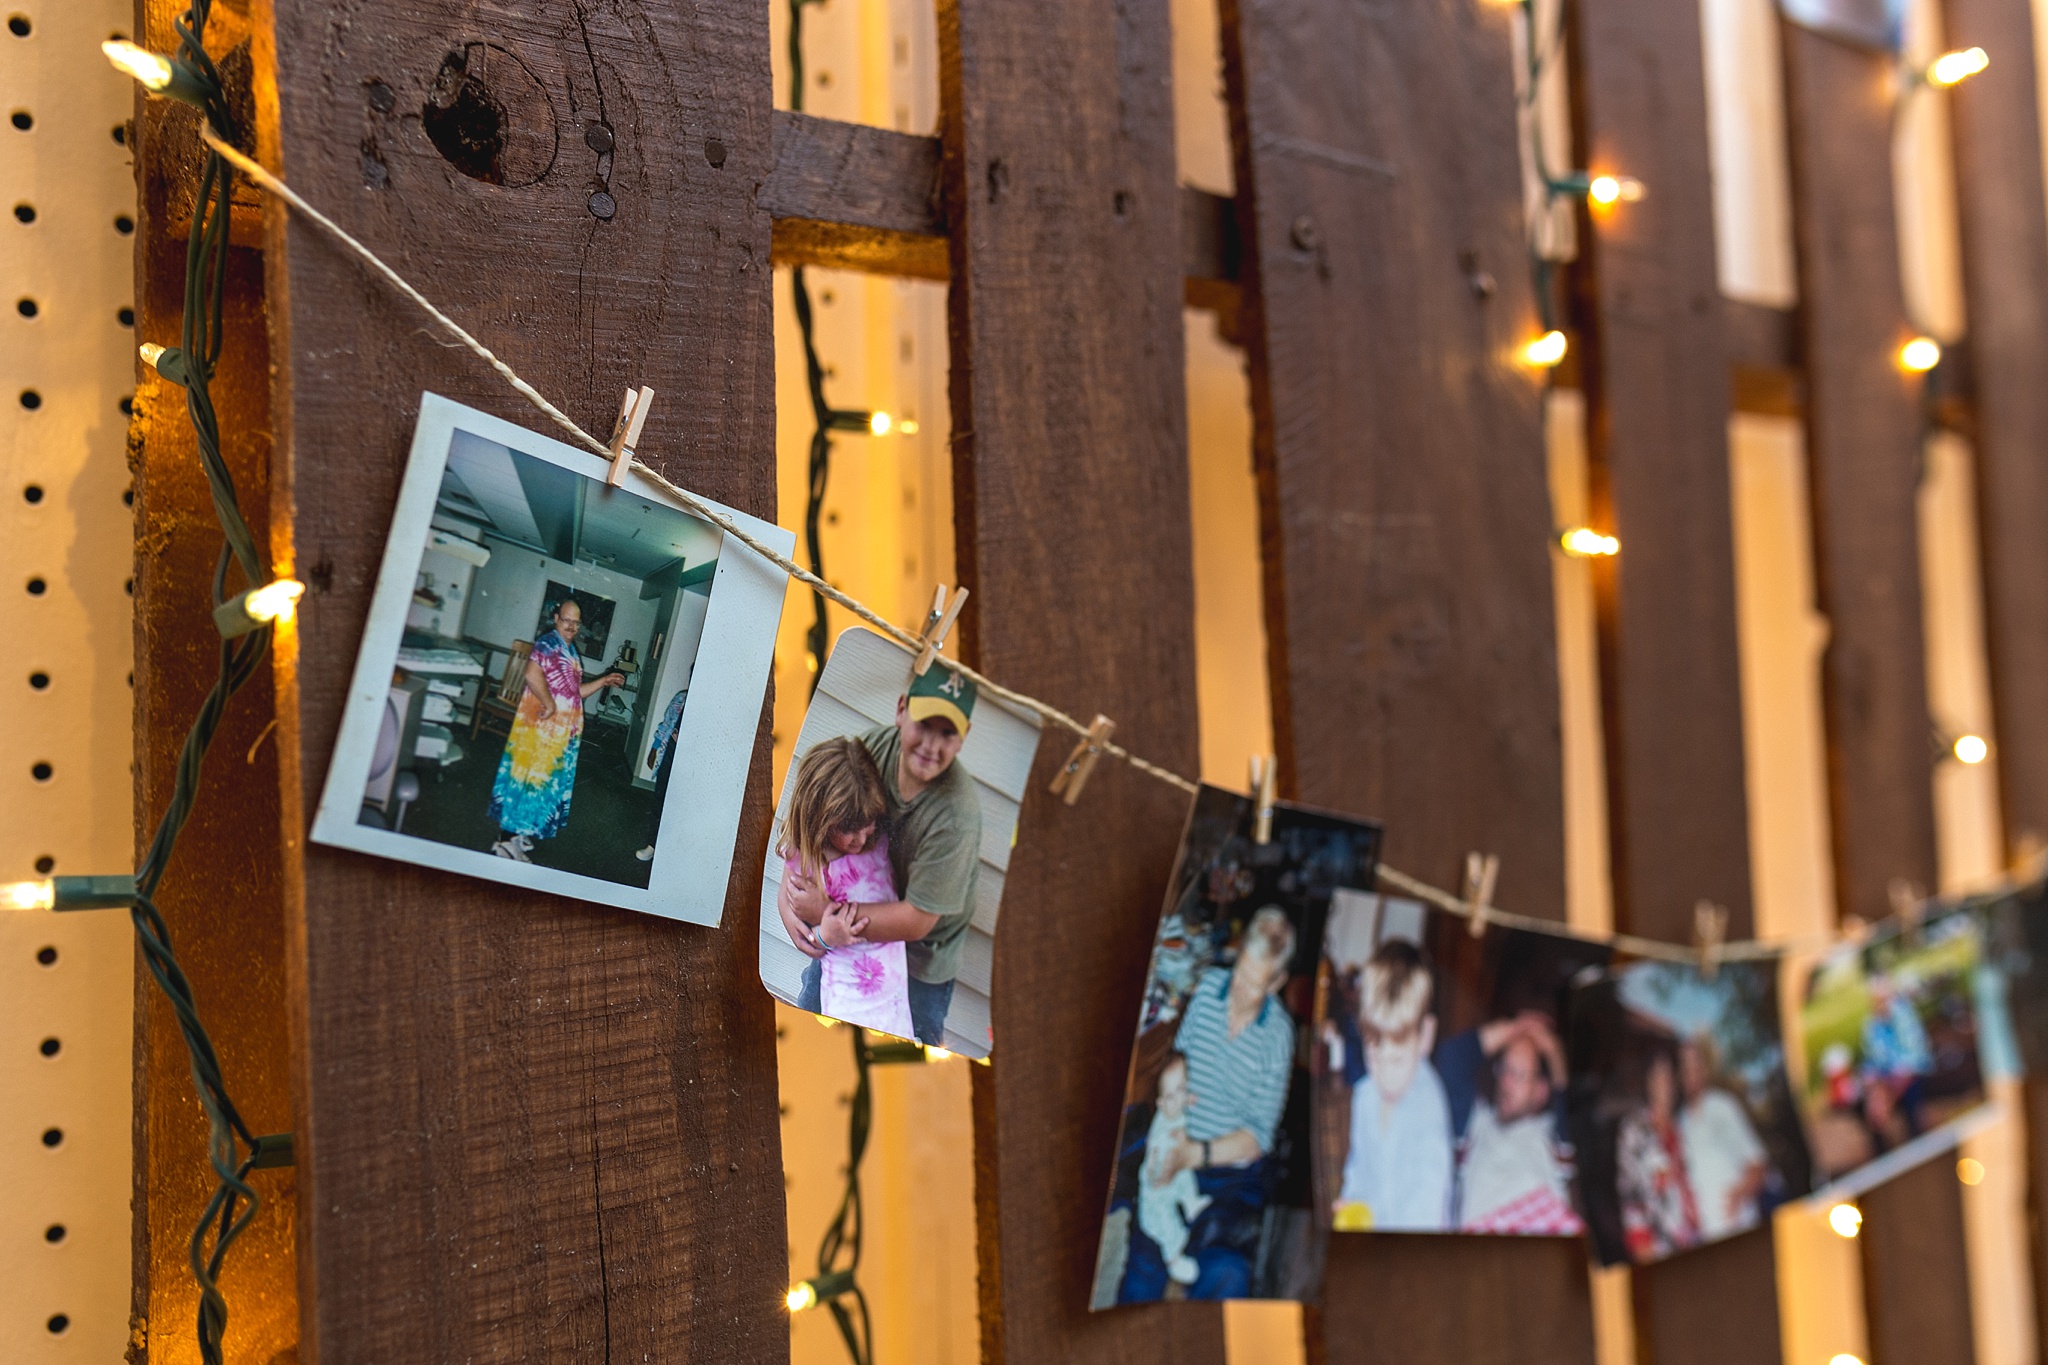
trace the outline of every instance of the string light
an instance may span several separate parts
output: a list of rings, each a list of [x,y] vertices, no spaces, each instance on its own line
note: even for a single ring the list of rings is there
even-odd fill
[[[1941,360],[1942,350],[1938,342],[1924,335],[1912,338],[1900,347],[1897,358],[1901,368],[1910,373],[1924,373],[1933,369]]]
[[[1855,1205],[1844,1202],[1832,1206],[1827,1215],[1829,1226],[1839,1236],[1846,1239],[1854,1239],[1859,1235],[1863,1219],[1859,1209]]]
[[[1963,1157],[1957,1161],[1957,1177],[1962,1184],[1973,1187],[1979,1185],[1985,1177],[1986,1169],[1981,1161],[1968,1157]]]
[[[885,411],[878,410],[871,414],[869,421],[869,431],[875,436],[879,437],[888,435],[892,427],[892,419],[890,414]]]
[[[13,883],[0,890],[0,907],[20,911],[48,911],[54,909],[55,899],[53,882],[46,880]]]
[[[132,77],[147,90],[204,109],[213,91],[202,77],[186,63],[168,58],[144,48],[127,39],[110,39],[101,44],[101,51],[117,69]]]
[[[1621,202],[1638,202],[1644,197],[1644,187],[1642,182],[1631,177],[1620,177],[1603,174],[1590,179],[1585,192],[1589,200],[1596,205],[1606,207]]]
[[[1611,557],[1619,554],[1620,544],[1618,538],[1600,532],[1592,528],[1582,526],[1569,529],[1559,536],[1560,545],[1566,554],[1578,558]]]
[[[1953,756],[1964,765],[1975,766],[1981,764],[1989,757],[1989,744],[1983,737],[1973,734],[1964,734],[1955,740],[1952,747]]]
[[[260,587],[248,590],[215,608],[215,623],[223,637],[230,639],[265,626],[291,622],[295,615],[296,603],[305,591],[305,585],[298,580],[286,578],[272,581]]]
[[[1925,77],[1928,84],[1940,88],[1952,87],[1984,71],[1989,65],[1988,55],[1983,48],[1974,46],[1967,49],[1949,51],[1936,58],[1926,70]]]
[[[1524,345],[1521,351],[1522,359],[1530,365],[1543,368],[1553,367],[1562,361],[1568,351],[1569,343],[1565,332],[1553,329]]]
[[[1863,1359],[1851,1353],[1843,1352],[1835,1355],[1830,1358],[1828,1365],[1864,1365]]]
[[[942,1062],[952,1060],[955,1054],[946,1049],[938,1047],[926,1047],[924,1051],[925,1058],[929,1062]]]

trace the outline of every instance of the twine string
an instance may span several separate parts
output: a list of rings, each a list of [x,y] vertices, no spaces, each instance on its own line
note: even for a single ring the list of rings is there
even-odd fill
[[[208,146],[261,187],[306,217],[426,313],[436,324],[498,373],[509,385],[583,447],[609,460],[609,445],[587,432],[365,245],[278,178],[202,124],[201,134]],[[692,512],[807,587],[843,607],[860,620],[915,654],[924,641],[760,540],[714,506],[636,458],[630,467]],[[1504,927],[1589,942],[1607,943],[1629,956],[1688,964],[1700,961],[1697,948],[1627,933],[1587,934],[1558,922],[1486,907],[1486,920]],[[964,663],[948,659],[946,665],[973,680],[982,691],[1085,739],[1090,727],[1060,708],[1002,685]],[[1722,943],[1715,954],[1720,961],[1753,961],[1824,950],[1838,939],[1818,937],[1787,941],[1734,941]],[[1472,908],[1460,897],[1382,863],[1377,865],[1377,880],[1449,914],[1468,919]],[[1200,783],[1137,755],[1122,745],[1104,741],[1100,751],[1191,796],[1200,792]]]

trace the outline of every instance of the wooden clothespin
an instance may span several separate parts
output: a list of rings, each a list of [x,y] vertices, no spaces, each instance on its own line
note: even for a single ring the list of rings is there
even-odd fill
[[[1908,878],[1894,877],[1888,883],[1888,898],[1895,917],[1900,921],[1903,934],[1916,940],[1925,912],[1925,898],[1923,890]]]
[[[627,389],[610,443],[611,465],[606,482],[612,487],[622,487],[652,404],[654,392],[650,387],[643,387],[637,390]]]
[[[1253,842],[1264,846],[1270,842],[1273,811],[1276,797],[1277,777],[1277,756],[1267,755],[1252,755],[1250,762],[1250,787],[1254,802]]]
[[[1106,716],[1097,714],[1086,735],[1077,743],[1066,762],[1055,776],[1050,786],[1051,793],[1063,796],[1066,805],[1071,806],[1076,803],[1115,727],[1115,723]]]
[[[949,604],[943,583],[936,590],[934,600],[921,635],[922,644],[914,664],[914,674],[921,676],[928,671],[933,659],[937,655],[969,596],[969,590],[963,587],[957,589]]]
[[[1703,898],[1695,904],[1695,939],[1700,951],[1700,974],[1707,981],[1713,981],[1717,973],[1720,955],[1725,939],[1729,915],[1727,909]]]
[[[1474,852],[1467,853],[1463,890],[1468,916],[1468,931],[1475,940],[1483,936],[1492,898],[1496,887],[1499,862],[1497,855]]]

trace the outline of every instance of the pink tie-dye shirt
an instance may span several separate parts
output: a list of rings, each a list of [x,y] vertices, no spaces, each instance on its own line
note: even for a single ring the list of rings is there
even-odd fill
[[[914,1035],[908,1001],[906,945],[900,941],[831,948],[822,962],[820,1011],[823,1015],[907,1040]],[[879,836],[869,850],[833,859],[825,868],[825,890],[829,901],[859,904],[887,903],[897,899],[886,836]],[[794,856],[785,859],[786,874],[798,868]]]

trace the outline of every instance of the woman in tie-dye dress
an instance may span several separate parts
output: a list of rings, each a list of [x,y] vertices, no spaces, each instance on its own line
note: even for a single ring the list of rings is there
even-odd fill
[[[525,669],[525,684],[494,784],[489,812],[503,833],[491,850],[499,856],[526,863],[536,841],[557,834],[568,818],[573,792],[583,720],[583,700],[606,685],[624,685],[624,676],[613,672],[585,682],[574,641],[581,627],[581,608],[572,597],[557,605],[552,614],[553,628],[536,639]]]

